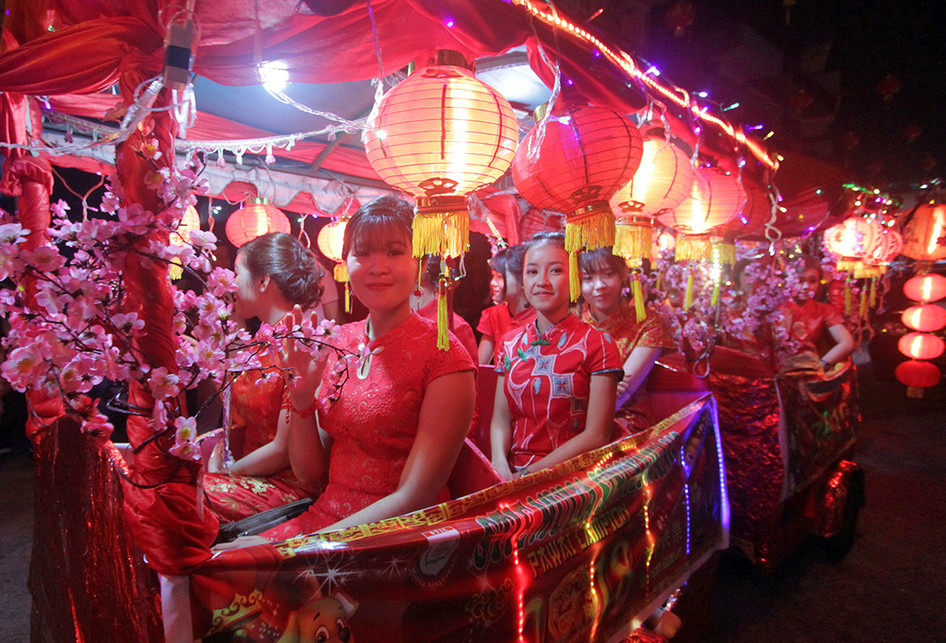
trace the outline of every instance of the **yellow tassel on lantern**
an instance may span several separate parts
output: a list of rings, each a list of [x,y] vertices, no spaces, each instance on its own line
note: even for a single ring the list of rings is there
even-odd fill
[[[715,307],[718,302],[719,298],[720,290],[720,286],[719,282],[714,283],[714,287],[711,298],[711,306]]]
[[[464,253],[469,245],[469,217],[465,207],[465,197],[440,197],[428,199],[417,199],[413,229],[412,247],[414,257],[420,257],[430,254],[448,257],[457,257]]]
[[[577,301],[581,293],[580,282],[580,278],[578,264],[578,251],[571,251],[568,253],[569,261],[569,283],[570,301]]]
[[[632,291],[634,300],[636,319],[637,323],[642,323],[646,318],[646,312],[643,292],[641,283],[638,277],[632,280]]]
[[[867,317],[868,305],[868,296],[867,289],[865,286],[861,291],[860,303],[859,314],[860,318],[864,319]]]
[[[183,267],[179,258],[173,258],[170,262],[168,270],[169,277],[173,281],[180,279],[183,275]]]
[[[716,246],[720,264],[732,266],[736,263],[736,252],[735,243],[731,240],[725,239],[718,242]]]
[[[445,351],[449,349],[449,338],[448,334],[449,328],[447,298],[444,290],[446,289],[442,286],[437,298],[437,348]]]
[[[870,307],[872,308],[876,306],[877,280],[872,278],[870,288]]]
[[[653,240],[653,229],[650,217],[633,217],[618,220],[615,230],[615,238],[612,253],[622,257],[634,266],[640,266],[644,257],[649,257]]]
[[[607,202],[603,202],[605,207],[595,204],[588,206],[566,218],[565,227],[565,247],[568,252],[577,252],[583,249],[591,250],[615,244],[615,219],[614,215],[607,206]]]
[[[683,235],[677,239],[675,250],[675,261],[702,260],[708,259],[711,254],[711,245],[708,238],[700,236],[689,236]]]
[[[334,280],[339,283],[345,283],[349,281],[349,278],[347,268],[347,264],[343,262],[341,263],[336,263],[333,272]]]
[[[844,298],[845,314],[847,315],[851,314],[852,310],[852,295],[849,281],[845,280],[845,287]]]
[[[345,282],[344,296],[344,300],[345,312],[351,314],[351,305],[350,286],[350,282]]]
[[[684,302],[684,310],[688,310],[692,304],[693,300],[694,290],[694,276],[692,272],[688,273]]]
[[[848,272],[857,270],[862,264],[861,260],[856,258],[848,258],[842,257],[837,260],[836,265],[838,271],[846,271]]]

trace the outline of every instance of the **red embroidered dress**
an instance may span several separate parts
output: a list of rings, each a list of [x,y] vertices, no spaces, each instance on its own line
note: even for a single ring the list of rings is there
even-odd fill
[[[830,327],[845,324],[844,316],[833,305],[808,299],[800,306],[792,301],[786,304],[790,321],[790,331],[793,336],[804,344],[803,350],[813,351],[819,357],[829,351],[834,342],[829,332]]]
[[[437,332],[436,324],[413,313],[404,323],[375,340],[367,342],[366,321],[350,323],[341,328],[334,344],[355,354],[359,353],[358,344],[365,342],[370,353],[366,367],[358,368],[363,360],[333,356],[329,358],[320,392],[319,422],[321,427],[333,438],[326,490],[305,514],[265,532],[264,537],[282,539],[322,529],[366,507],[395,491],[417,432],[420,410],[428,383],[441,376],[474,369],[473,361],[456,337],[451,334],[449,351],[443,351],[436,348]]]
[[[622,362],[616,346],[608,335],[597,330],[570,314],[565,319],[551,327],[540,336],[535,322],[508,337],[502,348],[502,362],[496,369],[504,375],[504,389],[513,423],[510,464],[515,468],[520,468],[548,454],[565,442],[584,430],[592,375],[607,373],[622,374]]]
[[[275,436],[280,414],[288,405],[288,391],[282,376],[266,382],[264,370],[251,370],[241,374],[233,381],[230,406],[229,447],[234,459],[238,460],[272,441]],[[221,521],[235,521],[274,507],[282,506],[310,495],[288,469],[271,476],[248,476],[205,473],[202,482],[205,494],[211,508]]]
[[[483,310],[480,319],[477,329],[481,334],[492,338],[494,345],[494,353],[493,362],[497,367],[500,363],[503,343],[507,334],[524,326],[536,319],[536,311],[530,307],[525,308],[513,317],[506,303],[501,303]]]

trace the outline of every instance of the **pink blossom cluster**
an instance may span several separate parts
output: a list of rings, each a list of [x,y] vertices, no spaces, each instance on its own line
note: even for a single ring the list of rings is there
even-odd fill
[[[697,359],[703,356],[715,345],[718,332],[716,325],[716,308],[712,300],[715,283],[708,262],[702,261],[673,262],[673,251],[663,252],[656,262],[656,274],[648,279],[649,292],[662,304],[656,307],[670,328],[679,351],[689,359]],[[686,294],[691,276],[693,281],[692,290],[692,299],[686,307]]]

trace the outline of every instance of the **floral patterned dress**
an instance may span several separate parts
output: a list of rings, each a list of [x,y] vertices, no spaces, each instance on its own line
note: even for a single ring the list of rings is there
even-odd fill
[[[288,406],[288,391],[282,376],[266,378],[266,370],[256,370],[243,372],[233,381],[230,405],[229,446],[233,458],[237,460],[270,442],[275,436],[280,415]],[[272,476],[250,476],[204,473],[202,481],[205,496],[212,510],[222,522],[239,520],[262,511],[284,505],[310,496],[289,468]]]
[[[562,444],[584,430],[592,375],[609,373],[622,374],[622,363],[617,347],[607,334],[596,330],[573,315],[569,315],[540,335],[535,322],[506,337],[502,351],[502,362],[496,369],[504,375],[504,390],[513,422],[510,464],[515,468],[521,468],[550,453]]]
[[[326,489],[311,508],[300,516],[266,532],[264,537],[282,539],[322,529],[368,506],[395,491],[417,433],[420,410],[428,384],[441,376],[475,369],[473,360],[457,338],[451,333],[449,351],[436,348],[437,324],[413,313],[404,323],[373,341],[368,341],[365,321],[350,323],[341,328],[334,344],[353,353],[356,357],[330,357],[320,391],[319,418],[321,428],[333,438]],[[367,348],[359,352],[359,344]]]

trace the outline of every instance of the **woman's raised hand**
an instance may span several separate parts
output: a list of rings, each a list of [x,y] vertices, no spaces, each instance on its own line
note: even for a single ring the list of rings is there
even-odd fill
[[[313,324],[315,321],[313,312],[304,313],[299,305],[295,305],[291,312],[291,327],[294,331],[283,341],[282,356],[283,365],[290,370],[290,400],[296,409],[306,409],[312,405],[316,391],[320,383],[328,355],[328,349],[321,345],[314,347],[303,341],[301,332],[294,332],[297,328],[301,329],[304,323]]]

